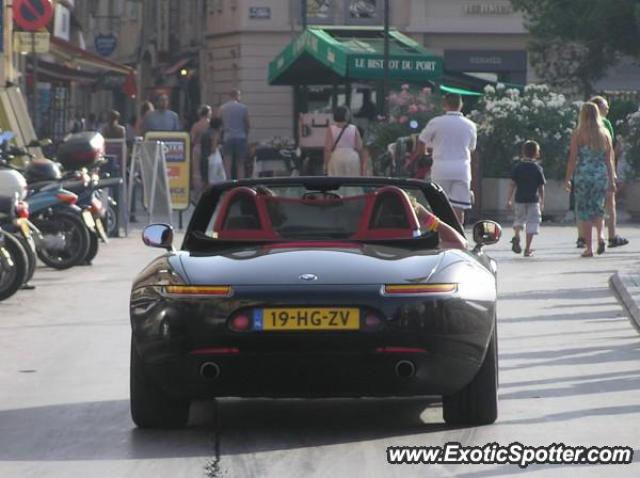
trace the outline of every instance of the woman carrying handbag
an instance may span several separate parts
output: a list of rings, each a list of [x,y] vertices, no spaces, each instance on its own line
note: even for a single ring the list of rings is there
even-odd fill
[[[341,106],[335,109],[333,117],[335,124],[330,126],[327,130],[325,141],[324,156],[324,171],[329,176],[341,176],[351,177],[364,175],[363,146],[360,134],[356,126],[350,123],[350,110],[345,106]]]

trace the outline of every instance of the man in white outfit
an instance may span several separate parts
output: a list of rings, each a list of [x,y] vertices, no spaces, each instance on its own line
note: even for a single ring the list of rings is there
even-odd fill
[[[431,180],[442,187],[446,193],[452,205],[461,224],[464,224],[464,211],[472,207],[471,182],[471,153],[476,149],[477,137],[477,131],[475,123],[464,117],[461,111],[463,104],[461,96],[457,94],[447,94],[444,99],[445,114],[432,119],[419,136],[418,154],[423,155],[427,147],[433,150],[433,165],[431,171]]]

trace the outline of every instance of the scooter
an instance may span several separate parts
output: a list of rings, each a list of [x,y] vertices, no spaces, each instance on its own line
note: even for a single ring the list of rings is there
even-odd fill
[[[62,270],[81,264],[87,256],[91,242],[91,235],[90,231],[95,225],[91,212],[77,207],[78,196],[72,192],[64,189],[58,184],[53,184],[29,195],[26,200],[31,214],[31,222],[38,232],[37,254],[41,261],[50,267]]]
[[[48,266],[58,269],[67,269],[82,262],[88,251],[90,238],[89,232],[82,219],[82,210],[74,205],[77,201],[77,195],[63,189],[57,184],[52,184],[30,194],[25,200],[28,205],[31,216],[30,226],[36,245],[37,256]],[[5,147],[0,158],[0,194],[6,194],[12,196],[16,194],[23,196],[28,189],[26,179],[11,164],[12,157]],[[43,163],[48,168],[55,168],[55,164],[44,159]],[[87,212],[85,221],[89,222],[91,214]],[[30,162],[29,167],[34,163]]]
[[[53,232],[58,240],[46,244],[40,254],[41,260],[52,267],[66,268],[79,263],[90,264],[97,254],[99,241],[108,242],[108,236],[103,224],[108,212],[103,206],[100,188],[121,185],[121,179],[110,179],[100,180],[97,175],[89,176],[84,168],[98,163],[102,157],[104,144],[104,140],[101,135],[84,133],[72,136],[59,147],[58,157],[69,169],[78,167],[79,171],[73,170],[63,177],[59,164],[49,160],[36,160],[26,151],[16,148],[11,148],[10,153],[16,156],[27,156],[31,159],[25,169],[25,174],[31,193],[29,199],[32,211],[37,216],[34,221],[37,226],[44,227],[43,232]],[[74,237],[68,233],[73,230],[71,220],[78,225],[79,220],[69,217],[65,218],[67,234],[61,234],[59,229],[51,229],[51,217],[41,217],[43,208],[48,216],[54,211],[48,211],[58,206],[57,200],[67,203],[74,215],[79,216],[89,232],[86,242],[77,231]],[[68,254],[68,246],[78,246],[72,255]],[[53,248],[54,255],[46,254]],[[66,260],[62,257],[61,252],[67,255]],[[89,243],[85,249],[84,242]]]

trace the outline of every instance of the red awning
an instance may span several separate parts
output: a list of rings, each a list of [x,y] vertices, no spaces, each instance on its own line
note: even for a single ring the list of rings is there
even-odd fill
[[[38,78],[42,81],[73,81],[91,83],[96,81],[99,77],[99,73],[84,71],[77,68],[73,68],[60,64],[39,60],[38,65]],[[27,71],[31,73],[33,72],[33,66],[30,61],[27,65]]]
[[[78,47],[69,42],[52,36],[51,41],[51,53],[54,55],[63,59],[67,66],[75,66],[83,68],[97,69],[127,76],[131,75],[135,71],[132,67],[106,59],[96,54]]]

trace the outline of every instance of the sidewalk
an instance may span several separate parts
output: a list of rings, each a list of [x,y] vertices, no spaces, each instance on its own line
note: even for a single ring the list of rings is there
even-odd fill
[[[609,285],[635,326],[640,333],[640,269],[638,266],[638,260],[630,261],[630,262],[610,276]],[[623,222],[620,227],[622,235],[629,238],[631,242],[628,246],[624,246],[619,249],[637,249],[636,239],[633,237],[638,228],[627,222]],[[638,259],[640,259],[640,254],[637,255]],[[626,233],[630,233],[627,237]]]
[[[609,278],[610,286],[625,309],[627,313],[634,323],[640,333],[640,272],[630,272],[618,271]]]

